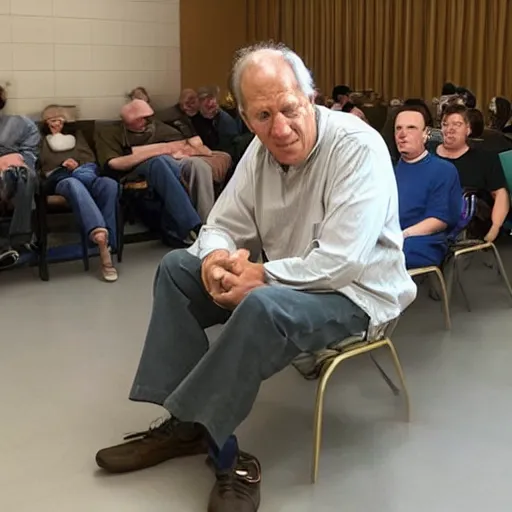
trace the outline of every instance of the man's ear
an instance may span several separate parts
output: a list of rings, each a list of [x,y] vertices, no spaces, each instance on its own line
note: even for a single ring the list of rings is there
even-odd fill
[[[243,110],[239,109],[239,112],[240,116],[251,133],[255,133],[248,119]]]

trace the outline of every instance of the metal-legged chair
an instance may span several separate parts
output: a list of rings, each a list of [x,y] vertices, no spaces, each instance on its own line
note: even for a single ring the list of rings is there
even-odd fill
[[[428,267],[423,267],[415,269],[411,269],[408,271],[410,276],[413,277],[424,275],[435,275],[437,278],[440,286],[441,292],[441,297],[443,309],[445,320],[445,325],[447,330],[451,330],[451,322],[449,300],[449,295],[445,279],[443,273],[439,267],[435,266],[430,266]]]

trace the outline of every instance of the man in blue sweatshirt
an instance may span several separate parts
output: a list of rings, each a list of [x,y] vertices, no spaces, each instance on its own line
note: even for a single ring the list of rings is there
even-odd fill
[[[34,206],[34,195],[37,185],[37,177],[35,169],[40,138],[39,130],[33,121],[23,116],[12,116],[0,114],[0,207],[4,210],[14,209],[7,234],[0,233],[0,270],[10,267],[16,264],[19,258],[19,249],[31,241],[32,233],[32,213]],[[4,109],[6,102],[6,91],[0,86],[0,113]]]
[[[457,224],[460,218],[462,209],[462,191],[457,171],[454,165],[431,154],[424,148],[428,137],[428,130],[424,112],[414,106],[404,106],[399,112],[395,121],[395,140],[401,157],[395,170],[399,199],[399,215],[404,237],[404,250],[407,268],[415,268],[433,265],[439,266],[447,253],[447,235]]]

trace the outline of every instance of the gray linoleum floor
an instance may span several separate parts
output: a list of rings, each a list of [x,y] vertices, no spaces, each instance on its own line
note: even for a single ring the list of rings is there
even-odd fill
[[[263,465],[262,512],[308,512],[333,510],[351,512],[509,512],[512,508],[510,473],[512,458],[512,306],[496,273],[476,258],[464,276],[474,312],[465,312],[460,297],[454,296],[452,332],[445,332],[439,304],[428,299],[426,286],[420,287],[420,297],[403,318],[394,337],[405,370],[412,401],[412,423],[402,424],[403,403],[392,395],[366,357],[347,363],[333,378],[327,397],[319,483],[309,485],[312,419],[315,384],[302,380],[291,367],[264,384],[250,418],[238,430],[241,446],[259,457]],[[154,243],[128,247],[118,283],[112,285],[100,282],[93,271],[84,274],[79,262],[52,266],[50,283],[40,282],[31,268],[0,275],[0,360],[1,422],[0,511],[5,512],[171,512],[204,511],[213,479],[201,457],[170,462],[142,472],[120,476],[105,476],[95,469],[94,456],[97,449],[119,441],[124,433],[146,428],[161,412],[158,407],[129,403],[127,395],[142,346],[151,305],[151,286],[155,267],[166,250]],[[503,257],[512,275],[512,246],[502,248]],[[387,368],[391,368],[385,353],[379,357]]]

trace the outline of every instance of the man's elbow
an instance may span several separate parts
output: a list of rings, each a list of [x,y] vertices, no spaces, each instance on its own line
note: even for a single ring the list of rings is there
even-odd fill
[[[123,157],[116,157],[109,160],[101,167],[106,168],[110,168],[113,170],[118,171],[122,171],[126,169],[126,167],[124,164]]]
[[[509,193],[506,188],[501,188],[491,193],[495,201],[497,200],[506,201],[508,205],[509,201]]]

